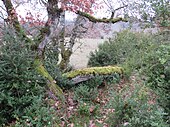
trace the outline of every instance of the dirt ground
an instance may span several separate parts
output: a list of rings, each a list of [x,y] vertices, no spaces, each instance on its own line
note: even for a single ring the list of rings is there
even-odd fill
[[[104,39],[80,39],[75,45],[73,49],[73,53],[70,60],[70,64],[74,69],[78,69],[87,67],[88,60],[89,56],[89,54],[91,51],[95,51],[95,49],[97,49],[99,44],[103,43],[104,41]]]

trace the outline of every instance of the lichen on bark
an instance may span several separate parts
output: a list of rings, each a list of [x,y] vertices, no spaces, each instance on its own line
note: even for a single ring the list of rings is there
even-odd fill
[[[88,18],[86,19],[90,19],[88,20],[95,23],[99,22],[98,23],[100,22],[105,23],[113,23],[113,24],[117,22],[124,21],[122,22],[127,22],[129,21],[125,19],[120,17],[116,18],[112,18],[108,19],[104,18],[103,19],[97,18],[93,16],[92,16],[89,14],[84,12],[78,11],[77,10],[77,14],[81,15],[82,16]]]
[[[5,21],[11,26],[15,29],[17,35],[22,38],[25,42],[30,43],[32,43],[32,40],[29,38],[27,36],[25,32],[19,22],[15,8],[14,8],[12,3],[11,0],[2,0],[4,5],[5,5],[5,7],[7,11],[8,16],[6,20]]]
[[[80,75],[88,75],[92,74],[105,75],[113,74],[114,73],[123,74],[123,69],[122,67],[114,66],[106,66],[102,67],[93,67],[87,68],[76,70],[69,72],[63,74],[63,76],[67,77],[68,78],[73,78]]]
[[[48,82],[47,83],[49,90],[55,95],[61,97],[63,97],[63,92],[61,88],[56,84],[56,82],[48,72],[45,68],[43,64],[40,60],[41,59],[36,58],[34,61],[34,64],[35,68],[39,74],[42,74],[40,75],[47,79]]]

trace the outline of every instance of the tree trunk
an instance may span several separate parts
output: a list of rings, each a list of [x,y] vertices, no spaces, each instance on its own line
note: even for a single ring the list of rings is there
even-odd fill
[[[5,20],[9,26],[13,27],[16,31],[16,33],[21,39],[25,40],[25,42],[31,43],[32,41],[32,40],[28,38],[25,32],[22,28],[22,27],[19,22],[16,11],[13,6],[11,0],[2,0],[4,5],[5,5],[6,10],[8,15],[7,19]]]
[[[63,100],[63,92],[61,88],[57,85],[56,86],[56,82],[51,76],[45,68],[44,65],[43,65],[41,60],[39,59],[35,59],[34,64],[36,69],[39,73],[40,74],[48,80],[47,84],[49,89],[53,94],[58,96],[62,98]]]
[[[44,55],[46,45],[52,40],[53,40],[56,34],[55,30],[57,29],[59,23],[60,15],[62,12],[62,10],[58,8],[58,1],[56,0],[48,0],[47,13],[48,11],[48,20],[45,26],[45,31],[43,31],[41,36],[42,40],[38,47],[38,54],[36,59],[34,63],[38,72],[46,78],[48,79],[49,83],[48,82],[48,87],[53,93],[53,94],[58,96],[64,98],[64,96],[62,90],[55,82],[55,81],[47,71],[43,65]]]
[[[44,55],[46,45],[51,41],[56,41],[56,34],[57,36],[60,34],[56,33],[56,29],[58,28],[59,20],[62,12],[63,12],[62,8],[57,7],[59,6],[58,0],[48,0],[47,3],[48,20],[44,28],[44,29],[41,30],[40,42],[38,45],[38,49],[36,58],[34,63],[37,70],[43,77],[47,78],[48,82],[49,82],[48,86],[49,88],[54,94],[59,95],[63,92],[62,91],[56,84],[54,84],[54,81],[43,65]],[[63,60],[61,62],[62,69],[66,68],[69,62],[70,57],[72,53],[72,49],[74,45],[76,37],[82,32],[79,31],[78,33],[77,31],[80,27],[85,28],[81,26],[83,25],[82,24],[80,19],[84,19],[78,16],[76,23],[75,21],[75,26],[72,33],[69,43],[69,47],[65,47],[64,37],[65,31],[61,32],[62,37],[61,40],[62,44],[61,42],[62,54],[62,58]],[[27,37],[18,20],[16,12],[12,4],[11,0],[2,0],[6,8],[8,15],[8,19],[6,20],[10,23],[9,24],[13,26],[19,36],[26,42],[30,42],[32,43],[33,41]],[[76,12],[76,13],[88,19],[92,22],[114,23],[121,21],[127,21],[122,18],[108,19],[99,19],[92,16],[86,13],[79,11]],[[64,25],[66,24],[63,24],[63,31],[65,27]],[[62,23],[64,23],[64,16],[63,19]],[[58,45],[59,42],[54,42]]]
[[[46,44],[47,44],[53,35],[53,33],[56,28],[57,25],[58,27],[58,22],[59,16],[61,12],[61,10],[60,9],[51,7],[51,6],[56,5],[59,3],[55,0],[49,0],[49,5],[47,8],[47,9],[49,13],[49,18],[47,23],[46,24],[45,28],[46,30],[42,32],[41,39],[39,40],[42,40],[38,47],[38,51],[37,56],[34,62],[35,68],[37,71],[39,73],[44,77],[47,79],[48,85],[49,90],[55,95],[59,96],[59,97],[63,98],[63,93],[61,89],[55,82],[51,76],[45,68],[43,64],[44,53]],[[11,0],[3,0],[3,2],[6,8],[8,14],[8,18],[7,20],[12,27],[14,27],[14,28],[16,32],[19,37],[22,37],[23,40],[25,40],[25,42],[31,42],[31,45],[33,41],[27,37],[25,33],[18,20],[18,18],[16,14],[15,10],[12,4]]]
[[[96,75],[102,76],[106,76],[106,77],[114,73],[116,73],[120,75],[123,75],[123,69],[122,67],[114,66],[105,66],[103,67],[93,67],[87,68],[76,70],[69,72],[63,74],[63,76],[64,76],[71,80],[72,83],[75,84],[83,82],[96,77],[94,76]]]
[[[72,30],[70,38],[68,42],[67,41],[65,38],[65,32],[64,30],[66,29],[62,30],[62,32],[61,32],[63,36],[61,37],[62,41],[60,41],[61,58],[61,62],[59,64],[60,69],[64,71],[64,70],[67,71],[67,68],[70,61],[70,57],[71,57],[74,44],[75,44],[76,38],[80,37],[82,34],[86,32],[88,28],[87,28],[83,26],[86,21],[84,18],[84,17],[78,15],[74,24],[74,28]],[[65,27],[65,25],[61,25],[64,26],[65,29]]]
[[[67,52],[66,46],[65,43],[65,26],[66,28],[65,19],[65,11],[61,13],[60,20],[60,24],[61,30],[59,34],[59,39],[58,40],[61,57],[61,60],[59,64],[59,68],[63,71],[67,69],[66,68],[68,67],[69,60],[69,57],[71,53]]]

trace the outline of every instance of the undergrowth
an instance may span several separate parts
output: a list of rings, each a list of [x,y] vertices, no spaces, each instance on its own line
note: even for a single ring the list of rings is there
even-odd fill
[[[35,52],[30,49],[30,44],[24,44],[21,39],[17,38],[14,36],[8,36],[9,34],[4,38],[4,42],[1,47],[0,58],[0,126],[8,126],[21,127],[25,126],[36,127],[70,126],[79,127],[93,126],[104,127],[121,127],[125,126],[130,127],[168,127],[169,113],[169,74],[170,49],[168,43],[159,42],[151,36],[139,33],[135,33],[128,31],[119,32],[116,39],[99,46],[99,50],[92,53],[89,63],[90,66],[98,66],[120,64],[124,66],[125,71],[129,78],[127,79],[124,74],[121,78],[117,73],[109,76],[98,75],[93,79],[77,84],[73,84],[63,76],[57,68],[57,57],[49,55],[55,51],[50,49],[50,52],[46,52],[46,56],[44,64],[53,77],[56,78],[57,83],[63,88],[66,99],[65,103],[66,107],[63,107],[59,104],[63,103],[59,99],[53,100],[46,94],[46,82],[34,69],[33,63],[35,56]]]
[[[1,45],[0,58],[0,114],[0,126],[4,126],[8,125],[15,126],[34,126],[38,127],[43,126],[52,126],[53,121],[52,116],[55,119],[51,109],[48,105],[45,100],[47,96],[46,93],[46,82],[35,70],[33,64],[35,56],[35,52],[31,49],[30,44],[27,44],[13,33],[11,29],[11,31],[4,31],[9,33],[3,37],[3,44]]]

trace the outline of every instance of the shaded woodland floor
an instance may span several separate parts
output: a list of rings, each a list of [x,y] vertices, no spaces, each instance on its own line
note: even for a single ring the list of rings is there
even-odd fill
[[[117,81],[109,83],[110,82],[104,82],[99,86],[98,86],[91,94],[89,90],[85,90],[84,84],[81,84],[78,87],[69,90],[65,90],[64,93],[66,98],[66,102],[65,109],[67,110],[64,110],[60,101],[54,101],[56,102],[52,105],[55,109],[57,114],[60,118],[61,121],[59,126],[62,127],[67,127],[65,126],[72,127],[109,127],[114,126],[112,127],[126,126],[130,123],[126,121],[126,115],[131,115],[132,112],[136,110],[141,110],[141,112],[143,112],[140,106],[135,108],[133,106],[131,102],[132,101],[133,101],[140,104],[135,105],[135,106],[140,105],[145,105],[145,103],[148,105],[147,108],[148,111],[152,109],[149,108],[155,105],[156,105],[156,100],[157,96],[149,89],[142,84],[143,83],[136,75],[132,75],[129,80],[123,79],[121,79],[118,83]],[[147,101],[144,101],[140,99],[144,99],[147,98]],[[117,113],[121,111],[121,113],[117,114]],[[136,108],[140,108],[138,109],[134,109]]]

